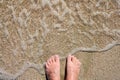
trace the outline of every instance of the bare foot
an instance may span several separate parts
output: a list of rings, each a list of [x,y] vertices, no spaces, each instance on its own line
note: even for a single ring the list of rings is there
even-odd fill
[[[73,56],[69,55],[67,58],[66,69],[66,73],[65,80],[78,80],[79,76],[80,66],[81,64],[77,58]]]
[[[46,74],[48,80],[60,80],[60,65],[59,56],[57,55],[53,55],[55,56],[50,57],[47,61],[45,65],[45,69],[46,68],[45,70]]]

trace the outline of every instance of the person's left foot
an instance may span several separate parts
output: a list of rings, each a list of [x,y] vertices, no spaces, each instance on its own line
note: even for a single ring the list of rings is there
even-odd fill
[[[53,55],[55,56],[50,57],[47,61],[45,65],[45,70],[47,77],[48,80],[60,80],[60,65],[59,56],[57,55]]]

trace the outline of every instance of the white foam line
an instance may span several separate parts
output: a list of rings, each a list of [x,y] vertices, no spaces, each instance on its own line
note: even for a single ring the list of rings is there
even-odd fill
[[[11,8],[13,19],[16,23],[17,20],[16,13],[15,12],[15,8],[13,6],[9,6],[7,5],[7,6],[10,10]]]
[[[0,3],[3,3],[3,0],[0,0]]]
[[[0,79],[5,80],[15,80],[20,76],[26,71],[30,68],[33,68],[39,72],[39,74],[43,75],[45,73],[41,72],[42,70],[41,69],[43,68],[44,64],[36,64],[28,62],[27,62],[23,65],[22,69],[21,69],[15,74],[11,74],[7,72],[3,71],[5,70],[0,69]]]
[[[40,64],[29,63],[31,62],[26,62],[22,68],[22,69],[19,70],[18,73],[16,73],[13,77],[13,75],[6,72],[2,70],[0,70],[0,74],[2,74],[0,77],[1,79],[5,79],[6,78],[15,80],[16,79],[20,76],[29,68],[33,68],[39,72],[39,74],[43,75],[44,73],[40,71],[44,68],[45,62],[44,63],[39,65]],[[113,41],[113,42],[107,45],[103,48],[101,49],[97,49],[96,46],[94,46],[91,48],[83,48],[85,47],[77,48],[73,49],[69,54],[73,55],[74,54],[78,52],[104,52],[109,50],[118,45],[120,45],[120,43],[117,41]],[[67,57],[60,57],[60,60],[63,60]]]
[[[61,0],[62,4],[62,8],[63,6],[64,10],[61,15],[60,13],[59,15],[59,9],[57,12],[51,5],[55,4],[54,3],[53,4],[48,0],[47,1],[46,3],[46,0],[43,1],[43,2],[44,6],[46,4],[48,4],[51,10],[51,14],[53,14],[58,17],[59,20],[62,21],[64,20],[64,16],[68,13],[72,14],[70,13],[72,13],[72,9],[71,11],[67,6],[67,5],[64,0]],[[54,0],[56,1],[55,5],[57,2],[58,4],[59,0],[57,1],[58,0]],[[48,3],[49,1],[49,5]]]
[[[96,3],[96,7],[100,6],[100,3],[103,1],[101,0],[100,0]]]
[[[14,76],[7,72],[2,69],[0,69],[0,80],[10,80],[14,79]]]
[[[99,52],[103,52],[107,51],[111,49],[115,46],[120,45],[120,43],[116,42],[118,41],[113,41],[113,42],[105,46],[103,49],[99,50]]]
[[[82,47],[73,49],[70,53],[70,54],[74,54],[78,52],[104,52],[109,50],[118,45],[120,45],[120,43],[116,41],[113,41],[113,42],[107,45],[103,48],[101,49],[97,49],[93,46],[92,48],[86,48]]]
[[[21,39],[22,37],[22,32],[21,28],[17,28],[18,33],[20,37]]]
[[[46,7],[44,6],[47,5],[51,6],[52,5],[50,1],[51,0],[42,0],[42,7]]]
[[[117,4],[118,2],[118,6],[120,9],[120,0],[116,0]]]
[[[93,40],[93,37],[89,34],[85,32],[81,32],[81,34],[83,34],[91,40]]]
[[[31,12],[28,12],[26,8],[24,8],[19,14],[18,21],[20,25],[21,26],[25,26],[26,28],[27,24],[28,23],[26,23],[29,18],[28,16],[29,16]],[[24,20],[22,17],[23,14],[27,15],[26,16],[26,18]]]
[[[20,76],[26,71],[29,69],[27,68],[34,68],[36,70],[42,75],[44,73],[41,73],[41,68],[44,66],[42,64],[38,65],[40,64],[29,63],[31,62],[26,62],[22,68],[22,69],[18,71],[19,72],[15,74],[14,79],[16,79]]]
[[[120,34],[120,30],[119,29],[115,29],[111,30],[108,28],[106,28],[102,27],[105,29],[101,30],[103,29],[95,30],[89,30],[90,34],[91,33],[95,35],[98,31],[100,33],[101,32],[105,32],[106,35],[110,35],[113,36],[115,34]]]
[[[45,73],[43,72],[42,71],[43,67],[44,69],[45,62],[42,64],[36,64],[28,62],[25,62],[25,63],[22,68],[23,69],[21,69],[15,74],[11,74],[7,72],[2,69],[0,69],[0,80],[2,79],[3,80],[15,80],[19,77],[26,71],[30,68],[32,68],[38,71],[39,73],[39,74],[43,75]]]
[[[6,26],[5,25],[4,30],[5,36],[8,37],[9,36],[9,32]]]
[[[47,17],[45,17],[41,20],[40,21],[41,25],[43,29],[44,30],[42,35],[43,37],[44,39],[49,31],[47,23],[45,22],[45,18]]]
[[[109,18],[112,14],[117,13],[119,13],[120,11],[120,10],[116,10],[109,12],[109,13],[101,11],[99,11],[93,12],[93,15],[103,15],[105,17]]]
[[[23,40],[21,40],[21,46],[24,52],[27,48],[27,45],[25,41]]]

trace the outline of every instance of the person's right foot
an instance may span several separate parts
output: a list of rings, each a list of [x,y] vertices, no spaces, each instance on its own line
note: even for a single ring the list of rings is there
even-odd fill
[[[79,76],[80,66],[81,64],[77,58],[73,56],[69,55],[67,58],[66,69],[66,75],[65,80],[78,80]]]

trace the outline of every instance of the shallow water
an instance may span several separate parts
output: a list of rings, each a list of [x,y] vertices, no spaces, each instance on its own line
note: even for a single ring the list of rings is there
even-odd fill
[[[69,54],[75,55],[82,63],[80,78],[80,80],[112,80],[114,79],[119,80],[120,69],[119,67],[120,65],[119,60],[120,52],[119,48],[120,42],[120,0],[107,0],[109,1],[101,0],[63,0],[22,0],[14,1],[0,0],[0,79],[7,80],[15,79],[20,80],[45,80],[44,70],[43,66],[46,61],[51,55],[58,54],[61,58],[61,65],[64,65],[64,66],[61,66],[61,77],[63,78],[64,74],[65,61],[66,56]]]

